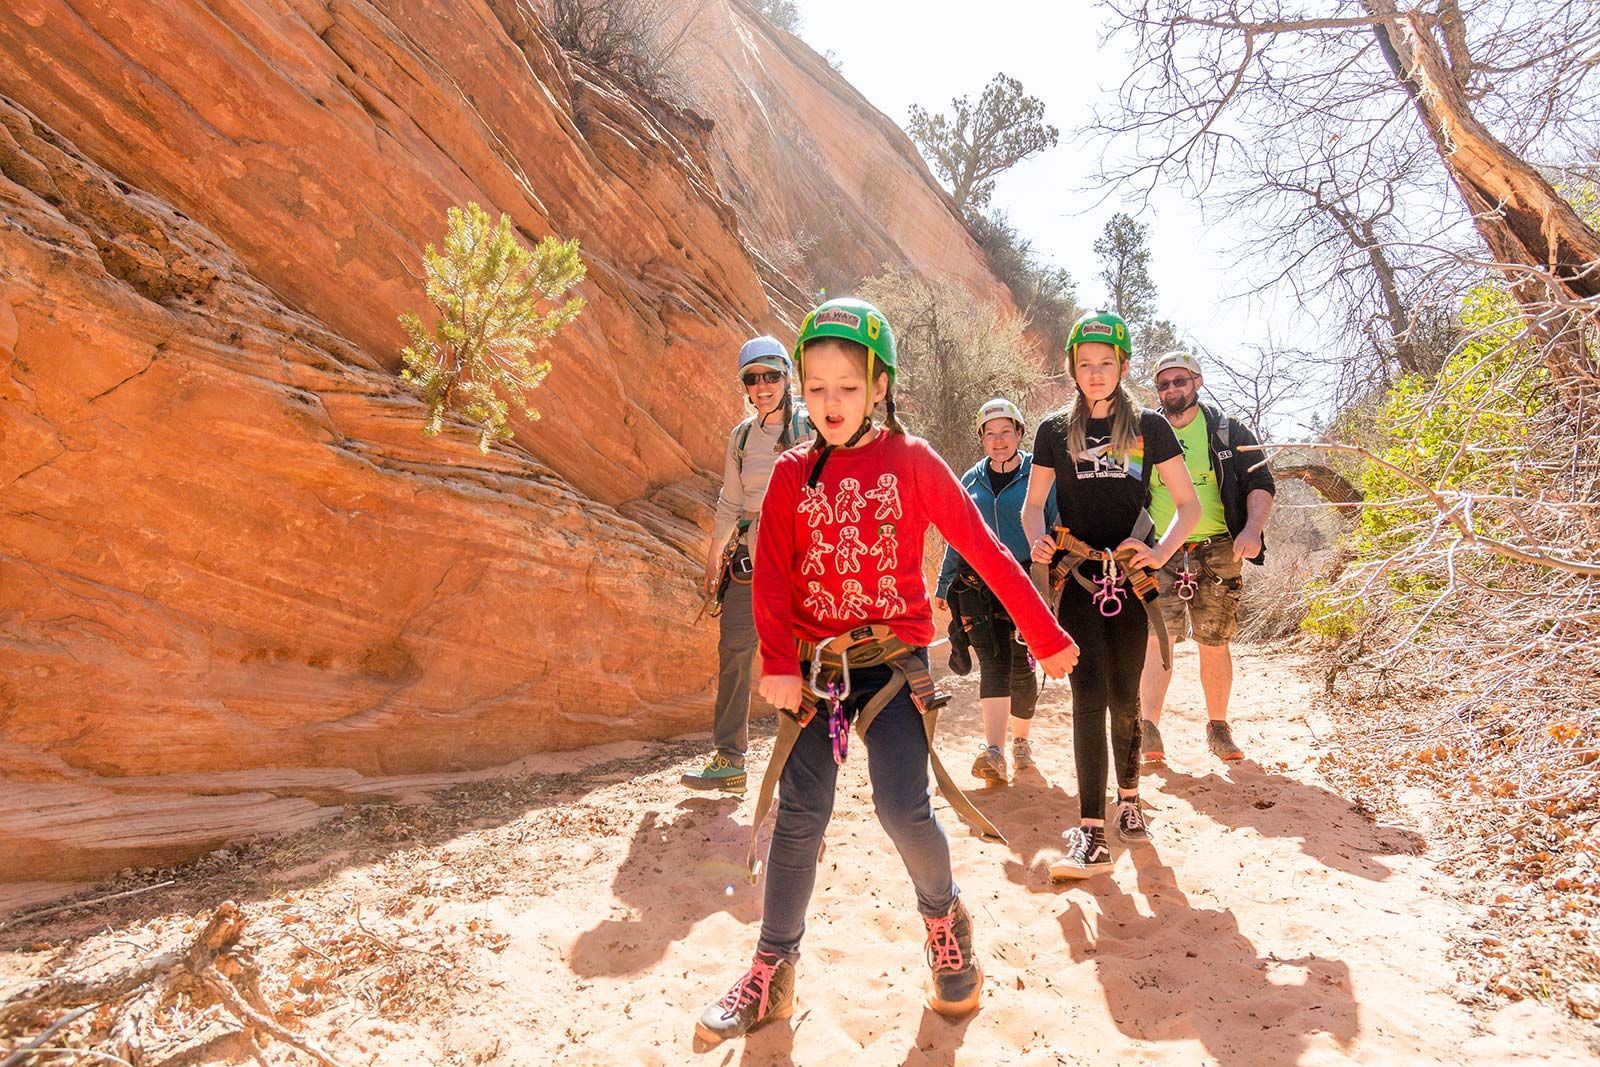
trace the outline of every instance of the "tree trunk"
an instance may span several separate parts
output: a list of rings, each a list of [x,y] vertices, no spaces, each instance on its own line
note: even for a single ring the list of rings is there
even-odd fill
[[[1326,465],[1313,463],[1279,463],[1273,464],[1272,473],[1276,479],[1291,478],[1303,481],[1319,494],[1323,499],[1336,506],[1343,516],[1353,517],[1357,514],[1364,499],[1363,494],[1342,475]]]
[[[1492,256],[1500,262],[1514,294],[1533,319],[1553,302],[1578,302],[1600,297],[1600,237],[1535,169],[1496,139],[1474,116],[1457,74],[1452,72],[1442,48],[1422,16],[1415,12],[1399,15],[1390,1],[1369,0],[1368,11],[1384,20],[1373,28],[1383,53],[1417,109],[1452,180],[1461,193]],[[1544,336],[1547,367],[1568,394],[1595,380],[1595,367],[1578,332],[1530,322]],[[1579,313],[1589,326],[1600,325],[1592,309]]]

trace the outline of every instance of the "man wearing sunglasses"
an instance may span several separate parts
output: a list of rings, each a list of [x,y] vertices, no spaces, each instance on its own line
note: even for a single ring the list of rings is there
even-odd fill
[[[1264,563],[1263,530],[1270,512],[1276,485],[1266,465],[1253,470],[1262,454],[1241,449],[1257,442],[1250,428],[1198,397],[1203,381],[1199,360],[1186,352],[1169,352],[1157,361],[1154,380],[1161,411],[1173,428],[1184,451],[1186,464],[1202,507],[1202,518],[1185,545],[1157,574],[1166,626],[1174,644],[1191,632],[1198,646],[1201,682],[1208,713],[1207,744],[1212,754],[1226,761],[1243,760],[1243,752],[1234,741],[1227,718],[1232,681],[1230,642],[1237,630],[1238,605],[1242,591],[1242,562]],[[1142,750],[1145,763],[1162,763],[1166,755],[1158,726],[1172,671],[1163,667],[1159,646],[1152,636],[1141,681]],[[1150,511],[1159,531],[1173,515],[1173,502],[1157,473],[1152,477]]]

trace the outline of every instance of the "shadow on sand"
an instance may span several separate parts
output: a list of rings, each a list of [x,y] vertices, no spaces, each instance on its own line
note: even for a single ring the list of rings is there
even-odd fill
[[[1184,800],[1198,812],[1229,828],[1252,828],[1265,837],[1298,839],[1302,852],[1326,866],[1376,882],[1388,878],[1393,871],[1373,857],[1420,854],[1427,846],[1423,836],[1403,828],[1378,825],[1358,807],[1335,792],[1286,776],[1264,771],[1251,760],[1233,764],[1226,776],[1214,773],[1192,775],[1163,765],[1147,773],[1161,782],[1160,793]]]
[[[669,822],[655,811],[645,811],[635,831],[632,843],[611,885],[611,896],[634,911],[628,919],[605,919],[578,936],[569,964],[574,973],[584,977],[635,974],[648,969],[663,959],[670,945],[688,935],[698,922],[718,912],[727,912],[743,924],[755,923],[760,913],[760,887],[749,886],[743,866],[733,858],[743,856],[750,828],[734,818],[741,802],[735,797],[716,796],[681,800]]]
[[[1241,931],[1232,910],[1194,908],[1153,846],[1132,850],[1139,898],[1124,892],[1111,876],[1082,883],[1099,907],[1097,915],[1073,899],[1059,918],[1071,959],[1095,964],[1110,1016],[1123,1035],[1147,1041],[1198,1040],[1217,1063],[1236,1067],[1298,1063],[1314,1034],[1325,1033],[1346,1051],[1359,1033],[1358,1011],[1346,963],[1309,954],[1290,959],[1261,953]]]

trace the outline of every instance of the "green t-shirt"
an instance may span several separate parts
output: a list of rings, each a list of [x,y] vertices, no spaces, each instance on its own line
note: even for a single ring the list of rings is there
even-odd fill
[[[1185,461],[1202,507],[1202,518],[1190,536],[1190,540],[1199,540],[1228,532],[1219,486],[1210,465],[1206,422],[1203,412],[1196,411],[1195,416],[1186,427],[1173,429],[1183,450]],[[1163,484],[1159,470],[1152,472],[1152,499],[1150,511],[1158,535],[1167,529],[1176,512],[1171,495]]]

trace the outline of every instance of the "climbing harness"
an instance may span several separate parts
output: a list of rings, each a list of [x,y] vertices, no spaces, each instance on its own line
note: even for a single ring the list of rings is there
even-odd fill
[[[1115,617],[1121,612],[1125,595],[1122,588],[1120,574],[1116,560],[1110,553],[1105,553],[1101,558],[1101,576],[1094,580],[1093,600],[1103,617]]]
[[[718,576],[711,595],[702,606],[701,612],[718,619],[723,609],[723,603],[729,584],[747,585],[753,583],[753,564],[748,545],[748,535],[759,516],[759,512],[743,512],[723,549]]]
[[[826,700],[829,711],[828,728],[833,757],[837,765],[842,765],[846,760],[848,753],[849,719],[843,703],[851,691],[847,651],[841,654],[841,667],[838,678],[830,678],[823,690],[822,697]],[[811,658],[809,677],[815,679],[821,675],[822,654],[828,645],[837,638],[830,638],[818,644]]]
[[[1192,602],[1198,594],[1200,577],[1205,576],[1214,585],[1237,589],[1241,584],[1237,578],[1224,578],[1217,575],[1207,563],[1200,551],[1214,544],[1230,543],[1232,539],[1229,535],[1221,534],[1185,545],[1181,571],[1176,574],[1174,590],[1181,601]]]
[[[1069,577],[1090,593],[1094,604],[1105,618],[1120,614],[1128,591],[1142,604],[1152,631],[1157,637],[1164,668],[1171,670],[1170,639],[1163,616],[1156,602],[1159,595],[1159,585],[1147,568],[1131,566],[1131,551],[1097,550],[1073,535],[1068,527],[1056,526],[1053,534],[1057,556],[1052,564],[1033,563],[1029,570],[1034,584],[1053,612],[1058,612],[1060,591]],[[1100,576],[1092,579],[1084,573],[1085,566],[1093,562],[1100,563]],[[1135,531],[1148,521],[1143,516]]]
[[[797,656],[806,667],[800,709],[780,713],[773,751],[764,773],[754,813],[747,862],[751,884],[758,878],[761,866],[758,856],[759,833],[770,811],[782,771],[800,735],[822,707],[826,705],[834,760],[842,764],[847,753],[850,724],[844,703],[851,694],[850,670],[884,665],[891,669],[891,679],[855,711],[853,726],[863,740],[876,717],[903,688],[907,688],[920,714],[928,744],[929,764],[938,787],[954,811],[977,829],[981,836],[1004,843],[1006,839],[953,782],[933,745],[939,711],[950,698],[937,690],[928,667],[915,648],[901,639],[885,624],[864,625],[820,642],[797,641]]]
[[[1182,567],[1176,578],[1175,591],[1180,600],[1187,602],[1193,600],[1197,593],[1197,573],[1191,569],[1191,555],[1189,547],[1185,545]]]

